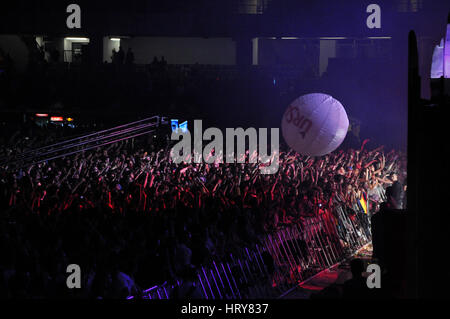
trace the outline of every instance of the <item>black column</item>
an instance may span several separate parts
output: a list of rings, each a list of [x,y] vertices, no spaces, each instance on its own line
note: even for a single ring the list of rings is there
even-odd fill
[[[252,40],[250,36],[241,36],[236,38],[236,64],[243,67],[252,65],[253,50],[252,49]]]

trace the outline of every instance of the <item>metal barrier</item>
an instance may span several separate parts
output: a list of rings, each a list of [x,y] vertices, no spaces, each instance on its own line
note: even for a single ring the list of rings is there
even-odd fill
[[[331,219],[320,216],[306,218],[300,223],[280,229],[273,233],[267,235],[260,243],[250,247],[243,248],[238,255],[231,254],[222,260],[214,260],[211,264],[202,266],[197,272],[197,281],[193,284],[201,289],[204,299],[238,299],[261,298],[276,298],[288,290],[323,270],[328,268],[346,259],[366,244],[371,241],[368,216],[357,207],[354,218],[349,217],[343,206],[335,207],[335,213]],[[149,289],[144,292],[144,298],[151,299],[165,299],[172,298],[171,290],[182,282],[177,282],[171,286],[166,283]]]
[[[0,161],[0,165],[6,165],[17,168],[22,166],[34,164],[67,156],[95,148],[115,143],[154,132],[166,118],[158,116],[154,116],[145,119],[129,123],[104,130],[73,138],[42,147],[30,150],[17,155],[12,158],[3,157]]]

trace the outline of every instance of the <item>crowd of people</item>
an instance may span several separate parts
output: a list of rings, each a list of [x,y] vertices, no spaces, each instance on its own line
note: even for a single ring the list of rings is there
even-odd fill
[[[0,251],[0,296],[34,298],[57,297],[122,298],[164,281],[172,281],[183,277],[189,269],[196,268],[214,258],[224,258],[241,247],[256,243],[266,234],[301,221],[308,216],[320,215],[331,221],[335,218],[333,206],[339,205],[344,207],[350,218],[355,218],[354,206],[365,195],[368,203],[367,214],[373,213],[384,199],[385,188],[405,182],[405,156],[396,151],[385,152],[382,146],[369,151],[365,140],[359,149],[343,149],[319,158],[304,157],[291,150],[281,151],[278,173],[271,175],[261,175],[257,164],[174,164],[171,160],[168,148],[157,148],[145,139],[134,139],[51,161],[38,163],[12,171],[4,164],[0,169]],[[66,286],[66,267],[70,264],[79,264],[82,270],[82,289],[69,290]],[[23,148],[31,147],[31,140],[24,140],[20,134],[15,134],[1,145],[1,156],[12,156],[18,144]],[[398,209],[405,199],[398,196]]]

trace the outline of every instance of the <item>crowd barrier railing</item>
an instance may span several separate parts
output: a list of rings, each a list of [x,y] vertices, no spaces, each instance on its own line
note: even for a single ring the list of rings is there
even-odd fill
[[[355,216],[351,218],[344,207],[339,206],[334,209],[333,218],[328,219],[323,216],[318,216],[305,218],[299,223],[286,227],[281,228],[267,235],[252,247],[245,247],[237,254],[230,254],[224,258],[217,258],[207,265],[201,266],[197,271],[197,279],[194,284],[200,289],[204,299],[236,299],[277,298],[285,292],[323,270],[327,269],[351,256],[359,249],[371,241],[370,224],[369,216],[355,206]],[[166,283],[150,288],[143,292],[142,297],[146,299],[169,299],[173,298],[172,292],[175,287],[183,285],[183,280],[172,284]]]
[[[29,150],[11,157],[4,157],[0,159],[0,165],[4,166],[7,165],[14,168],[21,167],[27,165],[35,164],[75,154],[92,149],[123,141],[154,132],[162,123],[166,119],[157,115],[152,117],[118,126],[112,128],[65,140],[42,147]]]

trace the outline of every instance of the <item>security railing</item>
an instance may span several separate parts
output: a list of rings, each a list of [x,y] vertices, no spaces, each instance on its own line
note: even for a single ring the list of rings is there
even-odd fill
[[[167,124],[165,117],[156,116],[129,123],[77,137],[54,143],[50,145],[29,150],[13,156],[6,156],[0,159],[0,166],[7,166],[14,169],[55,159],[76,154],[85,151],[115,143],[128,139],[134,138],[143,135],[152,133],[162,124]]]
[[[210,264],[201,266],[197,271],[197,280],[192,284],[200,289],[204,299],[234,299],[275,298],[323,270],[343,261],[371,241],[370,224],[369,218],[359,207],[355,206],[355,214],[352,219],[342,206],[337,206],[331,219],[320,216],[305,218],[301,222],[291,226],[282,228],[268,235],[257,244],[252,247],[245,247],[238,254],[230,254],[220,260],[213,260]],[[146,299],[168,299],[173,298],[172,290],[183,285],[183,280],[172,284],[167,283],[145,290],[140,297]]]

